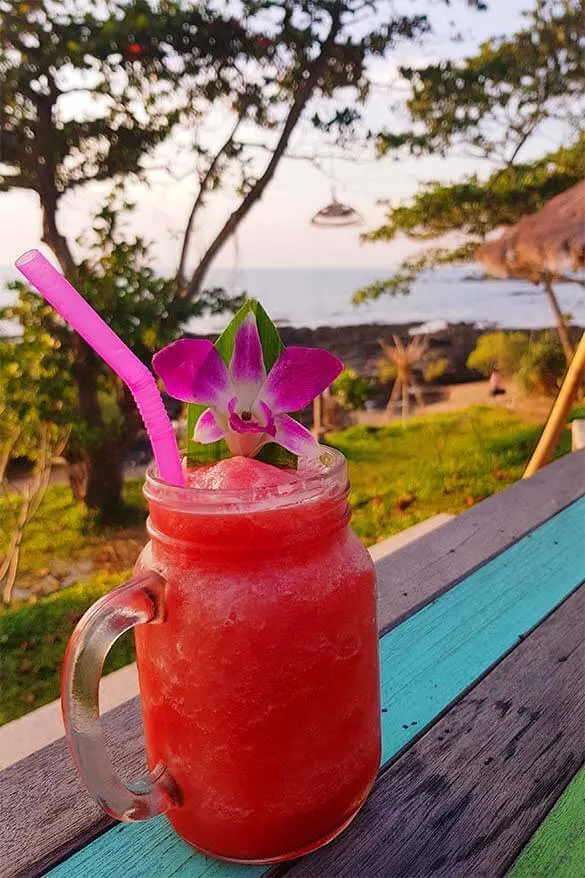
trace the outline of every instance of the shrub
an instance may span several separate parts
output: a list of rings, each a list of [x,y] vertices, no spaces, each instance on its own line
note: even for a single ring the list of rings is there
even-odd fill
[[[467,359],[467,367],[488,376],[496,366],[503,376],[510,377],[518,372],[522,360],[530,344],[530,340],[526,334],[519,332],[510,332],[496,331],[481,335],[474,350]]]
[[[447,358],[438,358],[425,364],[422,371],[423,379],[425,383],[431,383],[443,376],[449,365],[449,362]]]
[[[370,398],[371,392],[371,381],[350,368],[345,368],[343,371],[333,383],[331,389],[345,407],[350,410],[354,410],[363,408],[366,402]]]
[[[517,375],[519,381],[526,393],[555,396],[559,389],[566,370],[566,360],[563,350],[556,334],[550,331],[545,331],[539,338],[531,340],[519,364]]]
[[[396,365],[385,357],[381,357],[378,362],[378,374],[379,380],[382,384],[386,384],[397,379],[397,369]]]

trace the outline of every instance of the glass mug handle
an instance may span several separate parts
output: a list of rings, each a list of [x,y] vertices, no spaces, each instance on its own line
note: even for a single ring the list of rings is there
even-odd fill
[[[70,639],[64,661],[61,696],[63,716],[68,740],[78,770],[87,787],[102,808],[114,818],[124,821],[142,820],[158,815],[179,804],[177,790],[165,766],[161,763],[145,776],[127,784],[116,773],[106,748],[99,713],[99,684],[104,661],[114,642],[124,633],[139,624],[161,622],[164,617],[164,578],[152,571],[120,586],[97,601],[81,618]]]

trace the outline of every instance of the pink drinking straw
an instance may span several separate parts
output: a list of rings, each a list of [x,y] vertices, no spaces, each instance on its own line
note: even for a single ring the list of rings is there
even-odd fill
[[[153,376],[149,370],[124,343],[75,289],[51,264],[38,250],[29,250],[16,260],[16,266],[25,277],[52,306],[84,339],[126,384],[132,393],[143,420],[151,442],[160,477],[171,485],[185,485],[185,480],[175,434]]]

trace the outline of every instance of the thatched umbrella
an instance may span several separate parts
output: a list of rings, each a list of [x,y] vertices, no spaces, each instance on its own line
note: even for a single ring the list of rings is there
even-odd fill
[[[568,361],[574,355],[564,319],[553,290],[553,282],[563,278],[568,273],[585,267],[585,180],[549,200],[537,213],[525,217],[505,231],[498,239],[483,244],[476,252],[475,256],[492,275],[499,277],[516,277],[543,284],[553,311],[558,332]]]
[[[481,245],[475,256],[494,276],[523,278],[543,284],[553,310],[560,339],[570,365],[537,446],[523,477],[529,477],[550,460],[585,375],[585,332],[582,337],[574,356],[564,319],[553,290],[553,282],[564,278],[565,274],[585,268],[585,180],[548,201],[537,213],[525,217],[507,230],[497,240]]]

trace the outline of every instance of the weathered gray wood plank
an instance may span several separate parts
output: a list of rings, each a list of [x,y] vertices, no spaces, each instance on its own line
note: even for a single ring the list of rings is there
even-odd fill
[[[377,563],[380,598],[380,626],[385,630],[430,600],[525,534],[585,493],[585,452],[579,452],[565,457],[533,478],[485,501],[445,526]],[[111,827],[113,823],[91,800],[74,770],[66,744],[63,738],[0,773],[0,800],[4,809],[0,826],[0,876],[21,875],[32,878]],[[144,767],[142,729],[138,700],[134,699],[106,716],[106,737],[128,777],[137,775]]]
[[[382,764],[389,764],[432,724],[554,610],[585,580],[585,556],[582,551],[585,498],[579,499],[419,611],[384,634],[380,641]],[[149,822],[117,826],[97,838],[50,871],[51,878],[78,878],[79,874],[110,878],[112,863],[129,878],[156,878],[186,874],[201,878],[235,878],[241,871],[201,856],[174,835],[167,821],[162,818]],[[260,866],[245,869],[245,878],[260,878],[267,871]]]
[[[377,563],[378,578],[385,586],[380,593],[380,609],[383,626],[394,624],[407,616],[530,531],[581,496],[585,495],[585,450],[565,456],[546,467],[530,479],[519,482],[503,492],[487,499],[440,528]]]
[[[0,775],[0,801],[2,805],[2,818],[0,822],[0,876],[20,876],[28,878],[41,874],[57,862],[74,851],[89,838],[95,838],[114,823],[89,796],[74,768],[65,739],[61,739],[6,769]],[[139,702],[136,698],[105,715],[106,737],[121,773],[127,778],[135,777],[146,769]]]
[[[585,586],[581,587],[486,677],[447,713],[433,728],[384,771],[364,809],[348,832],[327,848],[287,868],[272,869],[269,876],[285,875],[289,878],[379,878],[493,878],[503,875],[585,760]]]

